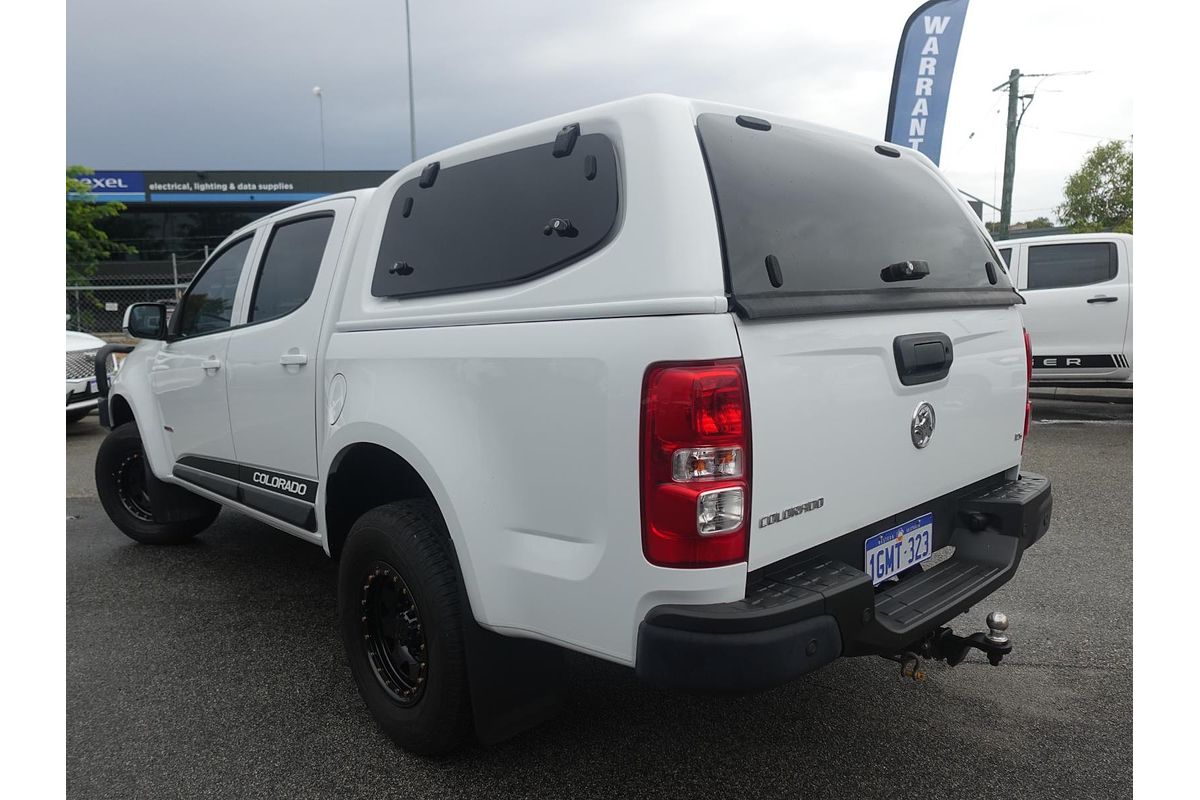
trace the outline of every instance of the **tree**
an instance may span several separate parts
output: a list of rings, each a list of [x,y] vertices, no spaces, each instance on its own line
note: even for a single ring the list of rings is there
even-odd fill
[[[1122,141],[1111,141],[1097,146],[1088,154],[1078,171],[1069,176],[1064,186],[1065,201],[1055,210],[1058,217],[1075,232],[1117,231],[1131,233],[1133,224],[1133,155]]]
[[[92,203],[89,185],[80,178],[94,173],[91,169],[80,166],[68,166],[66,173],[66,262],[68,283],[84,279],[93,273],[98,263],[109,258],[112,254],[136,252],[135,248],[125,244],[111,241],[105,232],[95,226],[98,221],[116,216],[126,208],[124,204],[117,202]]]
[[[1010,230],[1029,230],[1051,228],[1053,224],[1050,219],[1044,216],[1040,216],[1032,220],[1014,223],[1010,226]],[[999,222],[986,222],[985,226],[990,234],[996,235],[999,228]]]

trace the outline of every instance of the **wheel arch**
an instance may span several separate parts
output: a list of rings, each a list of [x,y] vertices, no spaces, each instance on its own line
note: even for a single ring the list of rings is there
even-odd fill
[[[433,492],[418,470],[403,457],[387,447],[371,441],[358,441],[342,447],[332,459],[327,473],[323,512],[325,524],[325,547],[331,556],[337,557],[354,522],[365,513],[373,508],[389,503],[408,499],[425,498],[435,499]]]
[[[322,473],[318,510],[322,524],[324,549],[332,558],[338,556],[352,525],[366,511],[383,504],[417,498],[429,498],[434,502],[445,523],[450,540],[450,551],[474,615],[478,620],[480,607],[477,586],[463,534],[448,495],[432,466],[407,441],[390,429],[370,423],[361,423],[351,427],[359,430],[342,429],[327,444],[327,452],[333,453]]]
[[[110,425],[114,428],[127,422],[136,422],[136,418],[131,405],[127,399],[121,394],[112,394],[108,400]]]

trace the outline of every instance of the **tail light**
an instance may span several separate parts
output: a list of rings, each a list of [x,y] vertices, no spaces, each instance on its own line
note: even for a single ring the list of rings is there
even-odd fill
[[[747,558],[750,461],[749,407],[744,367],[740,359],[708,362],[657,364],[648,368],[643,385],[641,432],[641,495],[644,556],[653,564],[672,567],[707,567],[741,562]]]
[[[1032,371],[1033,361],[1031,341],[1028,330],[1023,328],[1024,340],[1026,356],[1027,388],[1025,403],[1025,411],[1024,424],[1022,438],[1022,454],[1024,449],[1024,444],[1028,437],[1031,424],[1032,407],[1030,395],[1030,389],[1032,378]]]

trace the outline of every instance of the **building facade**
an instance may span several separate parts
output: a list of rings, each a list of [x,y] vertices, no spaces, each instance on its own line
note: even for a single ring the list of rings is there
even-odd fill
[[[79,179],[89,184],[90,192],[82,198],[92,202],[120,201],[128,207],[120,214],[97,224],[113,241],[133,247],[135,252],[114,254],[111,259],[98,265],[86,280],[68,280],[66,302],[69,328],[103,335],[119,332],[125,307],[134,302],[175,301],[181,288],[199,269],[208,255],[232,232],[262,216],[293,204],[344,191],[377,186],[392,174],[391,170],[373,171],[122,171],[100,170]]]

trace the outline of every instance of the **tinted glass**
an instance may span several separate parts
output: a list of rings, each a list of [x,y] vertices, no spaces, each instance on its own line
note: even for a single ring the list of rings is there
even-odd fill
[[[1012,248],[1002,248],[997,251],[1003,260],[1006,269],[1011,268],[1011,260]]]
[[[615,153],[609,138],[600,134],[580,135],[569,154],[555,158],[551,142],[440,169],[433,185],[422,189],[417,178],[400,186],[392,201],[381,244],[372,286],[374,296],[413,296],[479,289],[516,283],[561,268],[591,252],[605,241],[615,225],[618,208],[618,179]],[[548,227],[557,218],[564,235],[555,232]]]
[[[181,336],[193,336],[225,329],[230,326],[238,282],[253,238],[246,237],[223,251],[212,260],[189,289],[177,313],[178,323],[176,333]]]
[[[1109,242],[1079,243],[1029,246],[1027,258],[1027,288],[1034,289],[1079,286],[1108,281],[1117,275],[1116,245]]]
[[[1019,301],[1003,271],[994,269],[997,284],[991,284],[985,264],[998,258],[964,202],[928,166],[907,153],[894,157],[877,152],[872,143],[834,133],[809,131],[776,124],[768,131],[748,129],[726,115],[700,114],[697,123],[711,177],[723,234],[729,287],[736,306],[748,316],[831,311],[872,310],[900,307],[920,292],[922,305],[971,304],[1010,304]],[[928,262],[929,274],[918,280],[884,281],[880,272],[890,265],[912,260]],[[768,255],[779,261],[774,282],[766,264]]]
[[[333,222],[333,214],[328,214],[278,225],[272,230],[256,281],[248,321],[258,321],[282,316],[301,306],[309,298],[320,267]]]

